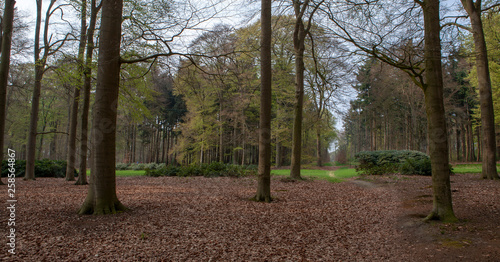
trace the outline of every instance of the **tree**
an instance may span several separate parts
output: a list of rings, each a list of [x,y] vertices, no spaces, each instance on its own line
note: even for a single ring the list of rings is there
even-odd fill
[[[0,63],[0,152],[0,163],[2,163],[4,154],[3,152],[4,144],[5,123],[6,117],[6,106],[7,90],[8,80],[10,61],[10,57],[12,40],[12,36],[14,16],[14,12],[15,0],[5,0],[4,13],[2,19],[1,45],[0,50],[1,54]],[[3,183],[0,177],[0,185],[4,184]]]
[[[294,179],[301,179],[300,170],[301,166],[302,134],[302,122],[304,94],[304,75],[305,67],[304,62],[305,40],[310,31],[313,23],[312,18],[322,1],[318,5],[312,6],[313,10],[309,14],[307,25],[304,25],[303,19],[306,12],[311,6],[309,0],[302,2],[298,0],[293,0],[293,7],[296,19],[293,37],[293,41],[295,53],[295,67],[296,81],[295,86],[296,88],[295,93],[296,103],[294,111],[295,118],[294,119],[292,145],[292,151],[291,170],[290,177]]]
[[[327,15],[339,31],[333,33],[346,40],[362,51],[386,63],[402,70],[408,74],[416,85],[420,87],[424,92],[430,155],[431,160],[433,188],[434,194],[432,211],[426,219],[437,219],[443,221],[456,221],[452,206],[449,165],[449,154],[446,121],[443,99],[443,78],[442,74],[439,8],[439,0],[415,0],[413,4],[376,1],[374,3],[368,2],[353,6],[345,15],[340,12],[334,12],[332,6],[325,8]],[[421,40],[420,24],[421,15],[415,10],[419,5],[423,12],[424,34],[423,38],[424,46],[424,54],[422,58],[420,46]],[[351,20],[339,19],[338,15],[346,17],[352,17],[353,13],[361,16],[355,21]],[[376,19],[386,17],[387,21],[381,21]],[[404,46],[404,49],[398,49],[394,46]],[[405,34],[409,34],[409,38],[401,37]],[[381,16],[376,17],[375,12]]]
[[[440,28],[439,0],[425,0],[423,1],[415,0],[423,8],[425,37],[424,54],[426,84],[422,86],[424,92],[428,126],[429,148],[430,153],[433,185],[433,208],[430,214],[426,218],[426,220],[435,219],[445,222],[451,222],[458,221],[453,212],[450,179],[448,143],[447,135],[446,120],[443,99],[443,81],[441,59]]]
[[[87,184],[87,178],[86,174],[87,164],[88,140],[88,119],[90,107],[91,86],[92,70],[92,63],[94,48],[94,33],[97,20],[97,16],[102,6],[102,1],[97,7],[96,0],[91,0],[91,7],[90,21],[86,35],[87,39],[86,44],[87,48],[83,75],[84,79],[83,84],[83,103],[81,116],[80,149],[80,163],[79,167],[80,173],[76,185],[83,185]]]
[[[486,44],[481,16],[482,0],[461,0],[462,5],[470,17],[471,25],[470,31],[472,32],[475,50],[477,77],[480,99],[481,120],[482,134],[482,177],[485,179],[500,179],[496,167],[496,148],[495,125],[490,72],[488,61],[488,57]]]
[[[51,43],[52,36],[49,36],[49,25],[50,18],[57,10],[61,10],[61,6],[54,7],[57,0],[51,0],[47,9],[45,16],[43,46],[43,53],[41,57],[40,38],[42,11],[42,0],[37,0],[37,15],[35,29],[34,57],[35,65],[35,82],[33,92],[29,131],[28,135],[26,164],[25,175],[24,179],[29,180],[35,180],[34,167],[35,163],[36,143],[40,98],[41,89],[43,76],[47,70],[47,60],[49,56],[55,54],[63,45],[70,35],[66,35],[63,39],[57,40]]]
[[[75,85],[73,92],[72,106],[71,106],[69,130],[68,146],[66,176],[66,181],[74,181],[75,179],[74,174],[76,153],[77,121],[78,121],[78,112],[80,97],[80,85]],[[78,67],[80,72],[84,73],[84,58],[86,42],[86,33],[87,27],[86,23],[87,19],[87,0],[82,0],[81,5],[81,19],[80,38],[77,59]],[[84,169],[83,172],[87,172]]]
[[[120,76],[120,51],[121,31],[123,0],[109,0],[103,2],[102,7],[101,29],[100,31],[97,82],[92,137],[93,135],[92,171],[93,171],[86,199],[79,211],[79,214],[109,214],[126,210],[126,208],[118,199],[116,192],[115,158],[116,142],[116,126],[118,99]]]
[[[271,28],[271,0],[261,0],[261,85],[261,99],[260,114],[259,137],[259,153],[258,176],[258,183],[257,192],[255,198],[258,201],[271,202],[270,183],[271,141],[271,116],[272,94],[272,81],[271,46],[272,31]]]

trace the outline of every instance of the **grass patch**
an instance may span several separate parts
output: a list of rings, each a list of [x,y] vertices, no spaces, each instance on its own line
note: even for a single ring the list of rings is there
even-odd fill
[[[359,175],[354,169],[346,168],[341,168],[335,171],[308,169],[301,169],[301,176],[308,179],[320,179],[335,183],[341,182],[348,178],[355,177]],[[279,170],[271,170],[271,174],[277,176],[290,176],[290,169],[281,169]]]
[[[482,171],[482,164],[458,164],[453,166],[453,172],[458,174],[469,173],[481,173]],[[497,169],[500,173],[500,164],[497,164]]]
[[[144,170],[116,170],[116,176],[119,177],[123,177],[138,176],[142,176],[146,173],[145,172]]]
[[[360,174],[353,168],[344,167],[339,169],[334,172],[334,175],[336,178],[345,179],[359,176]]]

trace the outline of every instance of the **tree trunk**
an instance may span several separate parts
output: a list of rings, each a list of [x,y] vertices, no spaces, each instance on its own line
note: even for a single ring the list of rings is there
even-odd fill
[[[43,76],[43,68],[40,59],[40,51],[39,44],[40,38],[41,16],[42,0],[37,0],[37,14],[35,32],[35,43],[34,47],[35,65],[35,81],[32,99],[31,103],[32,103],[30,119],[30,123],[28,135],[27,148],[27,155],[24,180],[35,180],[34,168],[36,145],[36,139],[38,119],[39,105],[40,99],[41,79]]]
[[[79,169],[80,173],[78,179],[76,183],[78,185],[83,185],[87,184],[87,178],[86,174],[87,164],[88,142],[88,119],[90,108],[91,84],[92,70],[91,68],[93,55],[94,45],[94,34],[99,8],[96,7],[96,0],[91,0],[91,16],[88,30],[86,35],[87,39],[87,45],[85,66],[84,73],[83,96],[83,105],[81,117],[80,147],[80,164]]]
[[[460,137],[461,139],[460,131],[460,127],[461,126],[457,125],[455,130],[456,140],[456,160],[458,163],[461,159],[460,154],[461,150]]]
[[[301,179],[300,169],[301,168],[302,131],[304,88],[304,75],[305,67],[304,62],[305,40],[306,34],[302,18],[303,12],[301,4],[303,9],[307,8],[308,2],[304,3],[297,1],[293,1],[296,19],[293,37],[295,56],[295,67],[296,71],[295,90],[295,99],[294,114],[295,116],[293,125],[292,142],[291,170],[290,177],[293,179]]]
[[[481,127],[479,126],[476,127],[476,132],[478,144],[477,153],[477,157],[476,162],[480,162],[482,158],[482,149],[483,147],[481,143]]]
[[[316,139],[317,157],[317,165],[318,167],[322,167],[323,165],[322,158],[322,154],[321,137],[320,128],[318,127],[316,131]]]
[[[480,97],[481,120],[482,132],[482,143],[481,147],[482,155],[482,175],[483,179],[490,179],[495,180],[500,179],[496,167],[496,143],[495,132],[494,113],[492,95],[491,83],[486,45],[481,17],[481,0],[461,0],[462,3],[470,18],[473,37],[474,41],[476,60],[478,86]]]
[[[41,51],[40,46],[40,32],[41,22],[42,0],[36,0],[37,8],[37,14],[35,28],[34,58],[35,64],[35,80],[32,101],[32,106],[31,110],[29,131],[28,135],[27,154],[24,180],[34,180],[35,176],[34,172],[35,166],[35,161],[36,141],[38,120],[41,86],[41,82],[44,74],[47,58],[49,54],[49,44],[48,33],[50,16],[52,8],[56,0],[51,0],[45,17],[44,36],[44,53],[41,59],[40,56]]]
[[[115,156],[116,146],[116,127],[120,72],[120,47],[122,14],[123,4],[122,0],[109,0],[103,2],[102,11],[101,30],[99,44],[99,53],[98,64],[97,85],[95,99],[93,127],[93,151],[92,156],[93,160],[92,169],[94,174],[91,178],[91,183],[89,187],[87,198],[80,209],[78,214],[110,214],[126,210],[126,207],[121,204],[116,194]]]
[[[14,13],[15,0],[5,0],[4,12],[2,20],[2,35],[0,51],[1,52],[0,65],[0,152],[0,164],[2,163],[4,155],[3,151],[4,145],[5,123],[7,106],[6,108],[8,77],[9,72],[11,49],[12,37]],[[4,184],[0,177],[0,185]]]
[[[278,135],[277,133],[276,142],[276,154],[275,167],[277,168],[281,167],[281,148]]]
[[[257,191],[255,197],[255,201],[266,202],[270,202],[272,201],[270,189],[271,179],[270,179],[271,145],[271,129],[272,83],[272,73],[271,40],[272,36],[271,21],[271,0],[261,0],[261,84],[261,93],[259,143],[258,183]]]
[[[80,86],[75,85],[73,95],[70,122],[67,159],[66,178],[67,181],[75,181],[74,173],[76,154],[76,141],[77,131],[78,113],[80,97]],[[79,47],[78,54],[78,64],[80,72],[84,72],[85,65],[84,64],[84,57],[86,41],[86,18],[87,20],[86,11],[87,6],[86,4],[86,0],[83,0],[81,6],[81,26]]]
[[[74,174],[76,154],[76,147],[77,125],[78,113],[80,94],[80,88],[77,86],[75,86],[72,104],[71,113],[70,127],[69,131],[68,150],[67,156],[66,177],[65,175],[66,181],[74,181],[75,179]]]
[[[448,222],[457,221],[453,211],[452,204],[448,155],[448,145],[445,113],[443,99],[443,85],[441,57],[439,6],[439,0],[425,0],[422,4],[424,17],[425,39],[424,54],[427,84],[423,86],[425,97],[425,103],[428,122],[429,146],[432,170],[433,198],[433,208],[431,213],[427,216],[426,220],[435,219]]]

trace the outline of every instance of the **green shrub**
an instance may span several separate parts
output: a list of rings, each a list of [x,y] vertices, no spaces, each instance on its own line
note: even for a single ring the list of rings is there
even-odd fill
[[[117,170],[127,170],[129,166],[129,164],[125,163],[116,163],[115,168]]]
[[[145,170],[145,164],[143,163],[131,163],[128,168],[128,170]]]
[[[404,175],[419,175],[430,176],[431,174],[431,163],[430,159],[417,159],[409,158],[401,165],[400,169],[400,173]]]
[[[401,150],[403,151],[391,150],[385,151],[366,151],[357,153],[355,156],[359,162],[359,164],[356,168],[356,170],[368,175],[377,175],[398,173],[410,175],[424,175],[428,176],[431,175],[431,164],[429,156],[421,152],[417,151]]]
[[[146,169],[145,175],[148,176],[158,177],[159,176],[176,176],[183,177],[194,176],[217,177],[237,177],[256,174],[257,170],[255,166],[241,166],[221,163],[217,162],[215,162],[208,164],[193,164],[186,166],[178,167],[180,166],[172,166],[158,165],[156,169]]]
[[[60,160],[55,160],[44,159],[40,160],[35,160],[35,177],[53,177],[64,178],[66,174],[66,165],[67,167],[66,161]],[[25,175],[26,160],[16,160],[15,165],[16,177],[21,177]],[[2,163],[2,178],[8,175],[8,163],[5,159]],[[74,172],[75,176],[79,175],[78,174],[75,169]]]

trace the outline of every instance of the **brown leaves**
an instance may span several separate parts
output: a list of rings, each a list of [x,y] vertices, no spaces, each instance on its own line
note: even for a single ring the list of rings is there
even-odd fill
[[[421,255],[424,259],[428,253],[414,245],[416,234],[413,227],[400,227],[408,212],[430,212],[429,202],[422,207],[409,207],[401,203],[413,196],[428,194],[429,189],[424,186],[429,178],[413,178],[406,180],[387,179],[384,186],[364,187],[349,182],[334,184],[323,181],[285,183],[276,179],[272,181],[272,192],[275,202],[268,204],[249,201],[255,192],[257,182],[252,178],[231,178],[127,177],[117,179],[118,197],[131,211],[115,215],[103,216],[80,216],[76,214],[86,195],[87,186],[76,186],[62,179],[42,178],[32,181],[18,181],[19,205],[16,228],[19,232],[17,239],[17,255],[8,257],[6,252],[0,253],[0,257],[22,261],[60,260],[69,261],[91,260],[96,261],[179,261],[183,260],[206,261],[265,261],[334,261],[341,260],[370,261],[408,261]],[[465,205],[480,205],[474,200],[458,196],[485,186],[466,183],[466,178],[462,183],[468,186],[454,193]],[[498,213],[499,207],[498,201],[484,203],[484,217]],[[499,185],[488,187],[498,197]],[[433,248],[437,241],[417,244]],[[469,225],[461,225],[459,232],[466,232]],[[457,216],[464,216],[462,209],[457,207]],[[6,218],[3,211],[0,223],[6,224]],[[498,232],[492,232],[488,235],[498,237]],[[0,201],[5,202],[6,196],[0,196]],[[466,247],[474,247],[474,242]]]

